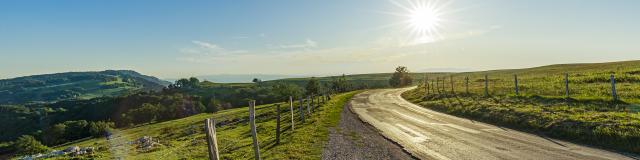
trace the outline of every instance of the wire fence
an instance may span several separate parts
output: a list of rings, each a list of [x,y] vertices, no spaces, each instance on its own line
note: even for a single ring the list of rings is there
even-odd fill
[[[634,75],[594,74],[596,75],[576,74],[548,74],[543,76],[527,74],[520,75],[512,74],[456,74],[454,75],[449,75],[429,77],[425,76],[420,83],[418,87],[424,87],[422,90],[427,93],[469,94],[483,95],[498,96],[504,95],[513,96],[532,96],[559,97],[579,99],[596,99],[620,101],[635,103],[640,102],[640,76]]]
[[[297,104],[293,97],[290,97],[289,102],[285,102],[286,106],[284,107],[280,104],[271,105],[268,107],[263,107],[257,110],[255,107],[255,101],[249,101],[249,114],[247,118],[249,122],[252,138],[253,152],[254,159],[258,160],[261,159],[260,154],[260,148],[269,147],[280,144],[281,136],[291,136],[294,132],[296,128],[295,126],[302,126],[310,124],[305,122],[305,119],[317,112],[326,103],[331,99],[331,95],[323,95],[319,96],[311,96],[304,98],[299,98]],[[209,155],[209,159],[214,160],[218,160],[220,156],[218,155],[221,150],[218,150],[218,142],[216,139],[216,134],[215,127],[211,127],[211,125],[215,126],[215,124],[211,124],[212,119],[205,119],[205,127],[205,131],[207,138],[207,142]],[[262,141],[258,139],[258,132],[256,127],[256,121],[263,122],[272,120],[276,119],[276,127],[275,132],[273,132],[275,138],[267,140],[262,139]],[[289,131],[289,133],[285,133],[285,131]],[[255,111],[262,111],[259,113]],[[295,112],[300,114],[293,113]]]

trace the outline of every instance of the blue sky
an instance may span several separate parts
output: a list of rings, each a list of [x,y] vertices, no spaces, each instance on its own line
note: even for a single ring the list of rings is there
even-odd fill
[[[475,70],[529,67],[557,63],[598,62],[640,59],[640,23],[638,19],[640,0],[565,0],[561,1],[549,0],[479,0],[431,1],[441,12],[437,39],[428,43],[412,43],[416,38],[406,23],[409,12],[401,7],[418,1],[395,0],[334,0],[312,1],[283,0],[263,1],[120,1],[53,0],[49,1],[0,1],[0,78],[69,71],[90,71],[112,69],[129,69],[162,78],[173,78],[214,74],[275,74],[320,75],[389,72],[397,65],[404,65],[415,71],[438,69],[471,69]]]

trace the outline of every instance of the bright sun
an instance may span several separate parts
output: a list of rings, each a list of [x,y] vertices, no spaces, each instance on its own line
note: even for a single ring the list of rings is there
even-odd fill
[[[442,24],[445,20],[441,17],[446,13],[442,11],[453,1],[443,0],[445,1],[437,0],[407,0],[406,3],[401,3],[394,0],[390,0],[393,4],[399,7],[404,10],[404,13],[395,13],[391,12],[390,14],[394,15],[401,16],[405,19],[404,23],[410,32],[408,44],[414,44],[429,43],[444,39],[440,33],[440,29],[442,29]]]
[[[418,34],[420,36],[424,36],[433,35],[439,25],[440,20],[439,16],[440,15],[433,10],[433,9],[426,6],[414,6],[417,7],[412,9],[414,10],[410,10],[409,18],[408,22],[414,33]]]
[[[455,21],[451,20],[448,15],[462,10],[459,9],[452,10],[448,6],[452,4],[454,0],[407,0],[403,2],[397,2],[400,0],[388,0],[394,5],[402,9],[402,12],[382,12],[392,15],[401,17],[403,20],[390,25],[400,25],[406,28],[409,33],[407,39],[402,43],[406,45],[412,45],[436,42],[444,39],[444,36],[440,33],[447,28],[443,27],[443,26]]]

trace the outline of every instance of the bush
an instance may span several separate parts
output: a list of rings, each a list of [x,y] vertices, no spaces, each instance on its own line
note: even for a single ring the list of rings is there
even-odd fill
[[[42,144],[32,136],[28,135],[23,135],[17,139],[14,143],[16,154],[21,155],[29,155],[47,152],[47,151],[51,150],[48,147]]]
[[[206,108],[205,112],[210,113],[215,113],[221,110],[223,110],[221,102],[217,100],[214,98],[212,98],[208,103],[206,107]]]
[[[43,133],[46,133],[41,136],[43,142],[48,145],[52,145],[59,144],[65,142],[65,135],[67,126],[65,124],[61,123],[58,124],[56,124],[44,131],[46,132]]]
[[[87,128],[89,123],[85,120],[78,120],[76,121],[66,121],[63,123],[66,127],[64,138],[67,140],[75,140],[83,138],[90,136],[89,135]]]
[[[111,132],[113,127],[115,126],[113,122],[97,121],[99,122],[91,122],[89,125],[89,132],[91,135],[92,136],[96,138],[102,137],[107,135]]]
[[[402,87],[406,86],[411,85],[413,80],[411,76],[409,75],[409,71],[407,67],[402,66],[398,66],[400,67],[397,67],[391,78],[390,80],[389,78],[389,84],[393,87]]]

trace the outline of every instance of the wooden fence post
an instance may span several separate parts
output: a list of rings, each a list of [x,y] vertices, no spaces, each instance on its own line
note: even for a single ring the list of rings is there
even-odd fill
[[[293,100],[291,95],[289,98],[290,105],[291,119],[291,126],[293,132],[295,127],[294,120],[294,115]]]
[[[280,140],[280,126],[281,122],[280,124],[281,117],[280,108],[280,104],[277,104],[276,107],[277,114],[276,121],[277,122],[276,125],[276,144],[279,144]]]
[[[430,91],[429,81],[428,80],[428,76],[427,78],[425,74],[425,88],[426,92],[425,90],[426,94],[429,94],[430,93],[429,89]]]
[[[219,159],[219,155],[218,151],[216,134],[215,127],[215,120],[213,119],[205,119],[205,131],[207,136],[208,148],[209,156],[209,160],[217,160]]]
[[[451,90],[451,93],[454,94],[455,93],[454,86],[454,82],[453,77],[454,76],[450,75]]]
[[[616,101],[618,100],[618,97],[616,91],[616,84],[614,74],[611,74],[610,78],[611,82],[611,89],[612,89],[611,91],[613,100]]]
[[[466,94],[469,94],[468,86],[469,82],[469,80],[468,76],[465,76],[465,90]]]
[[[568,98],[570,97],[569,92],[569,74],[567,73],[565,73],[565,97]]]
[[[255,121],[255,101],[253,100],[249,102],[249,112],[250,126],[252,135],[253,145],[255,160],[260,160],[260,154],[256,128]]]
[[[515,95],[518,96],[519,96],[519,89],[518,82],[518,78],[516,74],[514,74],[515,89]]]
[[[440,81],[439,83],[440,78],[438,76],[436,79],[436,89],[439,94],[440,92],[440,87],[441,89],[440,85]]]
[[[485,96],[489,96],[488,89],[488,76],[489,75],[485,74],[485,83],[484,94]]]
[[[300,117],[303,124],[305,120],[304,116],[303,101],[302,97],[300,97],[299,100],[299,109]]]
[[[429,94],[428,91],[429,93],[428,88],[428,82],[427,75],[425,72],[423,80],[423,84],[425,88],[425,96]]]
[[[436,88],[434,82],[433,78],[431,81],[431,88],[430,86],[432,93],[436,94],[434,93],[436,93],[435,88]]]

